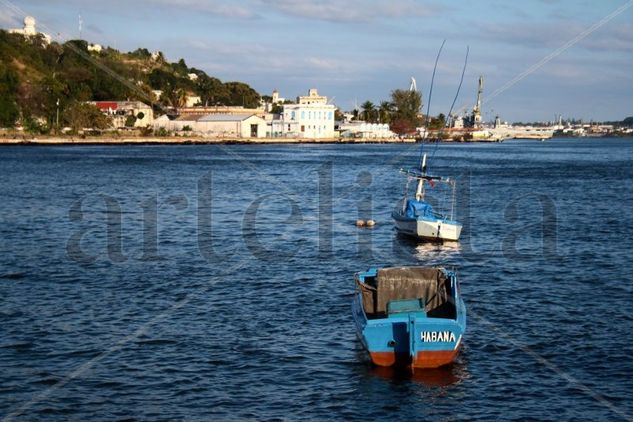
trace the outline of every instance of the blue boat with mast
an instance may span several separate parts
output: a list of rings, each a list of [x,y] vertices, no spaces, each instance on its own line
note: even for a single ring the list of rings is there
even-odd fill
[[[454,179],[427,174],[427,154],[423,152],[426,137],[429,131],[428,126],[433,85],[437,64],[444,44],[443,42],[436,59],[432,77],[424,131],[424,135],[421,140],[422,148],[418,169],[401,170],[408,178],[403,197],[392,211],[392,216],[397,232],[423,240],[440,241],[458,241],[462,230],[462,224],[454,219],[456,202],[455,201],[456,188]],[[451,193],[450,214],[438,213],[425,198],[426,184],[434,187],[436,183],[446,183]],[[468,57],[468,48],[459,86],[448,115],[450,116],[462,85]],[[414,179],[417,183],[415,195],[409,196],[409,184]]]
[[[408,176],[408,181],[405,188],[404,197],[398,202],[391,214],[398,232],[424,240],[441,241],[458,241],[462,230],[462,224],[454,219],[455,205],[455,180],[427,174],[427,155],[423,154],[420,170],[409,170],[401,169],[401,172]],[[448,215],[442,214],[435,211],[430,203],[425,200],[425,182],[432,186],[438,183],[446,183],[451,191],[451,209]],[[409,183],[412,179],[418,182],[414,196],[409,197]]]

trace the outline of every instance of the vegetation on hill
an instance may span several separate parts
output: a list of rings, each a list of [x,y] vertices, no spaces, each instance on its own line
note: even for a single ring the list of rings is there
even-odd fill
[[[59,100],[60,125],[72,123],[70,116],[82,110],[95,117],[94,110],[84,110],[77,105],[92,100],[137,100],[153,105],[156,112],[162,114],[166,108],[182,107],[189,96],[199,96],[201,105],[219,105],[257,107],[261,96],[247,84],[239,82],[223,82],[198,69],[188,67],[183,58],[174,63],[167,62],[161,53],[153,55],[143,47],[127,54],[111,48],[104,48],[101,52],[89,51],[87,41],[73,40],[61,44],[54,42],[47,46],[40,37],[26,37],[0,30],[0,127],[11,127],[21,123],[28,131],[45,133],[56,127]],[[153,90],[163,91],[157,99]]]

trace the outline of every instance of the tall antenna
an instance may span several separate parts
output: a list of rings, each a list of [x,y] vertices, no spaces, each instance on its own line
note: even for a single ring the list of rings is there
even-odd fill
[[[82,30],[83,22],[81,14],[78,15],[78,20],[79,26],[78,24],[79,30],[79,39],[82,39]]]

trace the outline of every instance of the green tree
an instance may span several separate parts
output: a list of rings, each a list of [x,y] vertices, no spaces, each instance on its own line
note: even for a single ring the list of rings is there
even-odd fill
[[[199,77],[197,83],[196,92],[201,98],[201,102],[203,105],[212,106],[218,104],[223,104],[229,97],[228,91],[224,85],[218,78],[206,76]]]
[[[18,83],[18,76],[14,71],[1,65],[0,70],[0,127],[13,127],[19,116],[19,112],[16,95]]]
[[[394,110],[391,121],[391,130],[400,135],[407,134],[412,134],[421,123],[420,114],[422,107],[422,98],[420,92],[397,89],[391,92],[391,98],[394,108]]]
[[[362,111],[362,118],[367,122],[374,122],[375,120],[375,108],[374,104],[370,101],[366,101],[361,105]]]
[[[22,119],[22,124],[24,129],[27,133],[34,134],[44,134],[48,132],[49,128],[42,124],[36,119],[29,114],[25,114]]]
[[[147,59],[151,58],[151,54],[148,49],[144,48],[139,48],[127,54],[130,56],[143,59]]]
[[[163,92],[160,98],[161,103],[170,106],[174,108],[179,108],[184,107],[187,101],[188,96],[185,90],[180,88],[176,89],[171,87],[167,87]]]
[[[380,123],[389,123],[391,120],[392,115],[394,107],[393,103],[392,103],[388,101],[382,101],[380,104],[378,111]]]
[[[238,106],[243,106],[246,108],[256,108],[259,106],[260,96],[255,90],[245,83],[239,82],[228,82],[224,84],[228,92],[228,97],[225,102],[225,105]]]
[[[186,75],[189,73],[189,69],[185,62],[185,60],[181,58],[177,63],[173,63],[172,66],[175,72],[179,73],[182,75]]]
[[[156,68],[151,71],[148,77],[149,83],[152,89],[159,90],[164,90],[170,87],[176,87],[176,77],[171,72],[167,72],[159,68]]]
[[[128,128],[134,127],[135,124],[137,119],[134,115],[131,114],[126,117],[125,126],[126,127],[130,127]]]
[[[80,130],[85,128],[100,129],[106,129],[112,126],[112,118],[104,114],[95,105],[79,102],[73,102],[63,110],[63,120],[66,125],[70,126],[74,133],[76,133]]]
[[[437,117],[432,117],[429,123],[429,129],[436,130],[443,129],[446,125],[446,119],[444,114],[440,113]]]

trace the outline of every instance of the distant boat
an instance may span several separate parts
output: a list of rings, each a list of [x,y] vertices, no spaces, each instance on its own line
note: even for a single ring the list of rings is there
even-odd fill
[[[415,196],[409,198],[406,189],[404,197],[397,204],[392,213],[396,229],[401,233],[426,240],[447,241],[458,241],[463,225],[453,219],[454,206],[451,207],[451,216],[446,216],[435,212],[430,204],[424,200],[425,194],[425,182],[432,185],[437,182],[448,182],[452,188],[452,204],[455,204],[455,186],[453,181],[437,176],[431,176],[426,174],[426,154],[424,154],[420,170],[400,170],[409,177],[418,180]]]
[[[453,362],[458,353],[466,326],[466,312],[455,273],[441,268],[413,267],[373,268],[355,275],[357,290],[353,301],[352,310],[358,336],[364,347],[368,351],[373,363],[379,366],[401,366],[414,368],[436,368]]]

